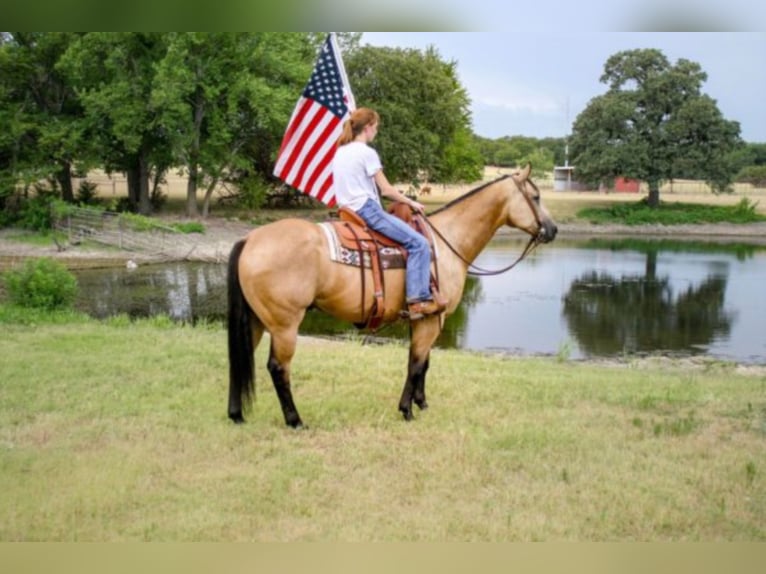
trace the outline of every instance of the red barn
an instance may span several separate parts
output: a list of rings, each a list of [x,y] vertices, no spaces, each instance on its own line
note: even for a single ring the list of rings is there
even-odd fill
[[[631,192],[635,193],[639,192],[640,186],[640,181],[635,179],[631,179],[622,177],[617,177],[614,181],[613,187],[614,191],[619,192]]]

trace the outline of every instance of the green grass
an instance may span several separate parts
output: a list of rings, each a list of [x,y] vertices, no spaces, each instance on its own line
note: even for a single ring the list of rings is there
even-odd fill
[[[649,207],[645,199],[635,203],[615,203],[605,207],[588,207],[577,211],[577,217],[596,224],[613,223],[618,223],[630,225],[659,224],[666,225],[720,223],[725,222],[742,224],[766,221],[766,216],[756,213],[757,202],[752,202],[746,198],[742,198],[736,205],[717,205],[695,204],[679,202],[660,202],[659,206],[655,208]]]
[[[165,318],[135,322],[120,317],[102,323],[73,313],[34,313],[0,307],[0,541],[487,541],[580,540],[597,541],[766,540],[766,377],[762,371],[745,372],[730,363],[649,360],[604,364],[573,362],[562,358],[512,358],[437,349],[432,352],[427,391],[431,407],[406,424],[395,409],[406,371],[407,349],[401,345],[362,346],[358,343],[302,338],[292,367],[295,402],[309,430],[296,431],[286,428],[265,367],[268,339],[257,350],[257,399],[247,425],[235,426],[226,419],[226,334],[219,326],[177,326]]]
[[[173,223],[171,227],[180,232],[185,234],[198,233],[200,234],[205,233],[205,227],[203,223],[196,221],[191,221],[187,222],[179,222]]]
[[[55,245],[53,238],[55,236],[61,240],[66,236],[62,233],[50,230],[43,232],[18,229],[14,229],[6,234],[3,239],[29,245],[49,247]]]

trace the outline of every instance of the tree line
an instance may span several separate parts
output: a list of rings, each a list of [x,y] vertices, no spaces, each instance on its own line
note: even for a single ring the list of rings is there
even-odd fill
[[[311,33],[66,33],[12,32],[0,37],[0,121],[5,128],[0,136],[0,201],[16,191],[47,181],[67,202],[76,200],[71,178],[95,168],[127,174],[129,208],[148,214],[163,178],[172,169],[182,169],[188,177],[186,212],[190,216],[208,213],[213,192],[221,182],[230,183],[255,205],[276,182],[271,175],[275,157],[291,113],[309,77],[324,35]],[[360,34],[339,34],[346,67],[357,102],[377,109],[385,126],[376,142],[392,180],[468,181],[480,178],[483,161],[472,136],[468,94],[457,78],[455,62],[445,62],[433,48],[424,51],[360,46]]]
[[[309,77],[324,33],[80,33],[12,32],[0,34],[0,163],[0,214],[8,209],[14,197],[44,185],[68,202],[78,199],[72,180],[95,168],[126,175],[128,189],[127,208],[148,215],[160,197],[161,183],[170,170],[181,169],[188,178],[186,213],[190,216],[207,215],[219,183],[231,184],[242,200],[256,207],[277,183],[271,174],[283,133],[297,100]],[[653,181],[683,177],[710,181],[723,190],[741,170],[766,165],[766,144],[745,144],[739,140],[739,124],[723,119],[715,104],[699,89],[706,76],[696,63],[681,60],[672,66],[658,50],[616,54],[607,62],[602,80],[610,86],[606,94],[593,99],[575,121],[571,138],[540,139],[518,136],[488,139],[473,134],[468,93],[458,79],[455,62],[445,61],[433,46],[424,50],[362,46],[360,33],[338,34],[355,101],[378,110],[383,126],[375,144],[385,161],[387,174],[392,181],[468,182],[479,180],[484,164],[512,166],[531,162],[538,174],[565,162],[565,146],[571,141],[571,163],[584,180],[596,182],[619,175]]]

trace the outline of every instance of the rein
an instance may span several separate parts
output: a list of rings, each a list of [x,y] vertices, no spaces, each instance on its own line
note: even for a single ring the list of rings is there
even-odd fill
[[[454,254],[464,263],[468,266],[468,274],[474,276],[490,276],[502,274],[510,270],[519,263],[541,243],[540,235],[531,237],[529,241],[520,256],[513,262],[509,265],[501,269],[495,270],[488,270],[477,266],[459,253],[456,249],[430,221],[428,218],[425,218],[430,228],[435,232],[451,251]]]
[[[543,230],[543,226],[538,211],[535,207],[532,200],[526,192],[526,189],[522,189],[526,184],[525,180],[521,187],[517,187],[532,211],[538,224],[540,231],[536,236],[532,236],[519,257],[509,265],[499,270],[488,270],[477,266],[459,253],[456,249],[436,227],[431,222],[429,218],[424,218],[429,226],[446,245],[454,255],[467,265],[468,269],[467,274],[474,276],[492,276],[501,274],[510,270],[518,264],[542,242]]]

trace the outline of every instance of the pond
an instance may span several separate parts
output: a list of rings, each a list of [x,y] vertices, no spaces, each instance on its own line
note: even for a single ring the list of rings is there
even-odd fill
[[[446,323],[437,347],[563,356],[569,358],[611,357],[648,354],[701,355],[740,362],[766,364],[766,249],[754,245],[635,240],[560,241],[540,248],[513,270],[497,277],[468,278],[461,305]],[[77,271],[80,291],[77,307],[98,318],[123,313],[135,318],[163,314],[180,321],[219,321],[225,317],[226,266],[193,262],[142,266],[137,269],[98,269]],[[483,268],[498,269],[513,261],[524,245],[518,241],[495,239],[475,262]],[[352,325],[337,321],[318,311],[310,311],[301,328],[301,333],[342,336],[358,332]],[[380,329],[374,336],[406,338],[408,330],[405,322]]]

